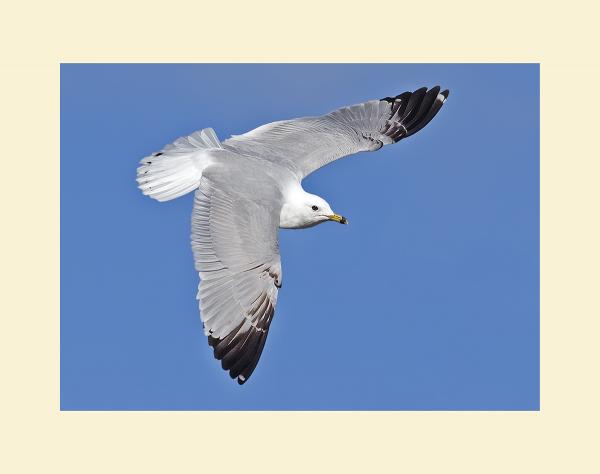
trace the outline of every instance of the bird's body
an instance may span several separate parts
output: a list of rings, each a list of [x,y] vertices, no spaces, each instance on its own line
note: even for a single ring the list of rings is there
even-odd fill
[[[429,90],[423,88],[416,91],[340,109],[324,116],[275,122],[221,142],[212,129],[205,129],[179,139],[159,152],[142,160],[137,179],[140,190],[159,201],[166,201],[196,190],[192,218],[192,250],[201,281],[199,287],[200,313],[209,342],[225,370],[242,385],[252,373],[261,355],[275,308],[282,277],[277,234],[279,228],[307,228],[329,220],[346,224],[346,218],[334,213],[326,200],[303,190],[302,179],[315,170],[341,157],[361,151],[373,151],[411,135],[425,126],[438,112],[448,95],[437,87]]]

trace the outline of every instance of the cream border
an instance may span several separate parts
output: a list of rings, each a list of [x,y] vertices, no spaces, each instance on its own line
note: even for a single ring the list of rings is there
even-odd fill
[[[598,170],[596,92],[600,71],[597,26],[598,13],[590,2],[574,1],[558,7],[545,2],[506,1],[496,4],[470,1],[407,3],[384,1],[369,3],[303,1],[284,8],[282,2],[230,2],[209,6],[196,2],[173,0],[160,9],[150,2],[108,0],[99,5],[63,0],[3,6],[0,119],[2,127],[2,275],[2,406],[0,471],[5,472],[209,472],[396,472],[466,473],[549,472],[598,472],[598,456],[593,451],[598,423],[598,304],[594,297],[598,287]],[[355,412],[351,413],[273,412],[230,413],[222,412],[59,412],[59,62],[92,62],[96,61],[129,62],[277,61],[356,62],[542,62],[542,412]]]

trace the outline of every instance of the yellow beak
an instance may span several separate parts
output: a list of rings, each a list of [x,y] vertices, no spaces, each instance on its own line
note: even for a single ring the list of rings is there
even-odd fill
[[[333,214],[328,216],[327,216],[329,220],[341,223],[342,224],[348,224],[348,220],[344,217],[337,214]]]

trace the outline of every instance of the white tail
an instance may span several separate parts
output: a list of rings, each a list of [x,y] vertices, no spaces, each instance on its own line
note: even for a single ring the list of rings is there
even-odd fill
[[[138,186],[144,194],[160,201],[166,201],[174,199],[194,190],[198,187],[202,174],[203,169],[211,162],[210,150],[221,149],[221,144],[212,127],[195,132],[188,136],[179,138],[173,143],[166,146],[160,151],[142,159],[137,170],[137,178]]]

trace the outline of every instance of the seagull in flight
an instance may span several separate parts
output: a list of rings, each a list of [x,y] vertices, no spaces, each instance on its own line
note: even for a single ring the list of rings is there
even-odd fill
[[[450,93],[435,86],[342,108],[325,115],[273,122],[221,142],[210,127],[176,140],[159,151],[142,159],[137,170],[137,183],[143,194],[159,201],[169,201],[195,190],[191,227],[191,242],[195,263],[200,279],[197,296],[205,333],[217,359],[232,378],[242,385],[248,380],[258,364],[274,314],[279,290],[282,286],[282,271],[278,241],[278,228],[301,229],[329,221],[347,224],[346,218],[334,212],[324,199],[303,189],[302,180],[314,171],[342,157],[365,151],[373,151],[411,136],[427,125],[439,111]]]

